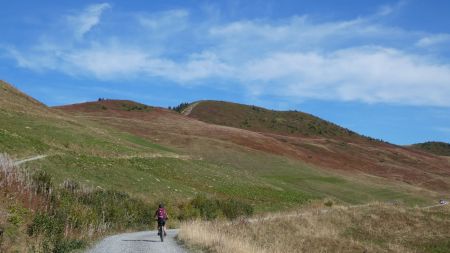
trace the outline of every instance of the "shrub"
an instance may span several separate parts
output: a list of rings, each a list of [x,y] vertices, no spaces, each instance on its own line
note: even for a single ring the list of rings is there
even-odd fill
[[[328,207],[332,207],[333,205],[333,201],[332,200],[328,200],[324,202],[324,205]]]
[[[220,214],[221,213],[219,207],[217,203],[217,201],[210,199],[203,195],[197,195],[191,202],[192,206],[195,208],[199,210],[201,218],[208,220],[211,220],[217,218]]]
[[[180,220],[190,220],[195,219],[201,217],[200,210],[196,208],[191,204],[193,203],[188,203],[180,205],[179,204],[178,208],[180,211],[178,216],[176,217]]]
[[[193,208],[198,210],[200,217],[207,220],[211,220],[219,217],[223,215],[224,216],[229,219],[234,219],[241,216],[247,216],[252,215],[254,210],[252,206],[246,203],[237,200],[231,199],[224,200],[214,199],[210,199],[203,195],[197,195],[191,202],[190,204]],[[195,215],[195,211],[187,209],[193,214],[191,215]]]
[[[248,216],[253,214],[253,208],[251,205],[232,199],[222,201],[218,201],[219,206],[221,210],[225,217],[229,219],[234,219],[241,216]]]

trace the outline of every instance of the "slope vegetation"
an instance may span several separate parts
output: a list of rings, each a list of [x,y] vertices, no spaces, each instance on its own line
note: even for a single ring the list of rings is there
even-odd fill
[[[392,185],[386,188],[383,181],[374,180],[370,183],[362,182],[352,182],[350,178],[326,172],[289,156],[296,157],[299,151],[271,137],[250,131],[204,123],[164,109],[147,106],[129,101],[105,100],[50,109],[7,84],[2,84],[1,95],[0,150],[11,155],[15,159],[41,154],[49,155],[44,159],[28,162],[27,166],[42,169],[51,174],[57,185],[69,179],[97,189],[122,190],[136,197],[152,202],[162,198],[171,200],[174,204],[201,193],[220,198],[235,198],[253,205],[258,210],[270,210],[298,205],[312,198],[318,198],[330,195],[354,203],[377,199],[398,198],[413,203],[424,202],[423,196],[417,195],[412,187]]]
[[[218,101],[202,101],[197,103],[188,116],[206,122],[256,131],[262,135],[273,139],[283,144],[284,150],[288,147],[295,152],[294,157],[323,168],[345,171],[359,172],[397,180],[426,187],[431,189],[445,192],[449,190],[450,167],[447,159],[383,142],[362,136],[316,117],[300,112],[279,112],[257,107]]]
[[[416,149],[425,151],[436,155],[443,156],[450,156],[450,145],[449,143],[439,142],[427,142],[423,143],[420,143],[411,145],[411,147]]]
[[[251,106],[234,103],[218,101],[202,101],[194,103],[194,107],[190,108],[189,116],[209,123],[245,129],[253,131],[293,136],[306,136],[318,137],[316,136],[339,138],[345,138],[356,137],[357,134],[347,129],[338,126],[330,122],[321,119],[306,113],[295,111],[274,111],[255,106]]]
[[[311,198],[323,197],[329,194],[351,202],[363,202],[369,199],[385,198],[385,196],[404,198],[414,202],[419,200],[404,189],[399,191],[396,187],[386,187],[382,182],[354,182],[350,187],[350,180],[343,176],[329,173],[291,157],[298,157],[298,150],[272,137],[245,130],[206,123],[186,117],[172,111],[156,108],[146,111],[134,111],[122,110],[121,101],[110,100],[58,107],[58,109],[71,114],[77,118],[92,121],[107,128],[112,127],[148,141],[168,147],[187,159],[158,158],[138,157],[133,159],[133,163],[120,165],[129,168],[138,167],[139,175],[152,174],[155,180],[162,180],[170,188],[162,190],[167,194],[191,196],[198,192],[236,198],[254,204],[257,209],[266,210],[292,206],[301,203]],[[141,184],[157,196],[161,189],[157,188],[158,183],[143,176],[144,181],[132,183],[136,185]],[[84,162],[84,166],[95,166],[95,161]],[[131,183],[127,179],[123,182]],[[91,108],[103,108],[96,110]]]

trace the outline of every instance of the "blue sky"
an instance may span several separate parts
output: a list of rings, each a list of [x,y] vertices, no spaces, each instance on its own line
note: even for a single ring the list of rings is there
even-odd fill
[[[450,15],[450,1],[361,1],[355,0],[337,1],[145,1],[1,1],[0,18],[0,78],[10,83],[50,106],[94,100],[99,97],[129,99],[152,105],[167,107],[186,101],[205,99],[227,100],[282,110],[301,110],[321,117],[363,134],[398,144],[407,144],[432,140],[450,142]]]

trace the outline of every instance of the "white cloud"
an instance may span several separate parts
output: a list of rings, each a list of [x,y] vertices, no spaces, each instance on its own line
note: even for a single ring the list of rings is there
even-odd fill
[[[68,22],[72,27],[74,31],[74,34],[77,39],[82,39],[85,34],[87,33],[100,22],[100,18],[103,12],[107,9],[111,8],[111,5],[107,3],[102,3],[100,4],[95,4],[88,6],[85,10],[80,13],[76,15],[72,15],[67,17]]]
[[[190,55],[187,61],[181,62],[177,62],[166,59],[151,59],[147,64],[146,73],[153,76],[158,76],[181,83],[190,82],[203,79],[218,78],[230,78],[233,72],[233,68],[220,61],[214,53],[206,52],[203,53]]]
[[[42,54],[26,55],[14,49],[9,50],[10,55],[15,58],[20,66],[38,71],[51,70],[61,71],[74,76],[94,76],[99,79],[106,80],[135,78],[139,76],[148,77],[160,77],[177,82],[181,84],[216,77],[226,78],[230,77],[233,69],[220,61],[214,53],[208,52],[189,55],[185,61],[175,61],[168,58],[153,56],[146,51],[140,48],[132,48],[124,45],[112,43],[113,44],[93,45],[88,48],[77,50],[70,49],[61,54]]]
[[[117,48],[113,46],[97,46],[95,47],[72,52],[65,56],[64,55],[65,67],[68,72],[75,72],[72,74],[82,74],[84,73],[91,74],[101,79],[115,78],[126,75],[134,75],[140,72],[145,64],[147,56],[142,51],[137,50],[122,48],[123,47]]]
[[[51,70],[77,76],[93,77],[105,80],[142,78],[147,79],[155,77],[162,78],[184,85],[217,83],[213,80],[223,81],[247,88],[249,96],[273,96],[283,97],[287,100],[320,99],[418,105],[450,106],[450,64],[435,59],[418,51],[406,51],[398,46],[414,48],[415,43],[422,39],[421,45],[429,45],[443,40],[441,35],[428,35],[426,41],[423,33],[382,25],[370,16],[331,22],[314,22],[307,16],[296,16],[280,20],[243,20],[227,22],[194,21],[188,11],[178,9],[157,13],[133,13],[127,21],[116,28],[117,32],[101,38],[85,38],[84,43],[49,43],[42,41],[35,47],[8,50],[10,57],[14,58],[20,67],[41,71]],[[72,18],[67,25],[75,28],[78,40],[99,23],[101,12],[110,7],[108,3],[88,7],[82,14]],[[377,15],[381,16],[390,14],[398,7],[386,6]],[[121,36],[126,31],[128,36]]]
[[[448,47],[449,45],[450,47],[450,34],[434,34],[436,35],[432,35],[421,38],[419,41],[417,41],[416,45],[420,47],[428,47],[446,43]]]
[[[450,65],[436,65],[419,56],[406,54],[394,49],[364,47],[336,51],[326,54],[313,52],[307,53],[278,53],[257,61],[250,62],[244,70],[243,82],[264,82],[270,85],[276,84],[276,87],[268,87],[264,93],[273,93],[287,97],[304,97],[335,100],[354,101],[361,101],[369,103],[384,102],[383,103],[450,106],[448,98],[450,91]]]

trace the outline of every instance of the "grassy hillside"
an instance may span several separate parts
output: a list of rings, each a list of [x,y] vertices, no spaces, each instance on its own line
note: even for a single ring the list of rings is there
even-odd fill
[[[41,154],[49,155],[43,159],[24,164],[25,170],[47,173],[58,201],[43,206],[72,206],[100,212],[109,204],[99,207],[85,201],[84,193],[67,193],[66,182],[74,182],[88,189],[89,198],[104,194],[111,196],[110,204],[117,200],[117,196],[129,200],[134,206],[151,205],[161,200],[166,202],[172,215],[181,218],[200,216],[198,207],[191,203],[196,196],[204,196],[219,201],[239,201],[251,206],[257,213],[298,207],[312,200],[329,197],[349,203],[365,203],[371,201],[399,201],[411,205],[424,205],[440,197],[448,188],[448,174],[450,170],[448,161],[435,156],[383,144],[370,146],[358,141],[352,142],[330,137],[320,138],[257,132],[202,122],[172,111],[123,100],[104,100],[55,108],[50,108],[20,92],[10,85],[2,82],[0,88],[0,153],[8,153],[14,160]],[[62,220],[77,221],[76,210],[56,208],[52,210],[46,210],[44,215]],[[0,202],[0,211],[11,214],[11,206],[30,207],[28,202],[19,194],[18,199],[12,202]],[[112,228],[121,229],[136,225],[136,220],[126,221],[114,219]],[[34,224],[32,213],[16,228],[26,232],[26,226]],[[340,131],[349,138],[354,135],[330,124],[328,132]],[[14,228],[10,220],[0,221],[0,226]],[[87,231],[75,229],[73,235],[77,238]],[[10,196],[11,192],[2,192],[3,196]],[[80,229],[89,229],[85,223]],[[66,210],[61,215],[58,210]],[[64,226],[76,225],[60,223]]]
[[[421,150],[432,153],[436,155],[443,156],[450,156],[450,145],[449,143],[439,142],[426,142],[424,143],[420,143],[411,145],[411,147],[416,149]]]
[[[330,176],[352,181],[357,184],[361,179],[354,177],[362,173],[333,172],[320,169],[329,165],[347,171],[353,168],[369,173],[373,173],[389,179],[393,172],[406,175],[401,180],[417,183],[422,180],[429,183],[434,182],[434,187],[446,187],[447,181],[443,180],[436,175],[428,172],[424,174],[424,167],[436,170],[435,163],[439,162],[448,167],[448,161],[426,156],[419,156],[406,150],[406,155],[400,148],[389,146],[368,146],[352,143],[346,143],[332,139],[305,139],[266,135],[236,128],[224,127],[191,119],[171,111],[157,108],[146,112],[133,112],[121,110],[115,110],[122,101],[109,101],[109,106],[101,101],[96,103],[102,104],[107,109],[97,110],[86,110],[93,107],[93,103],[86,103],[61,107],[59,109],[72,114],[78,118],[87,119],[109,127],[113,127],[172,148],[181,154],[188,155],[193,160],[199,160],[216,165],[229,171],[233,169],[246,175],[250,173],[254,177],[253,182],[259,182],[262,178],[271,182],[263,182],[264,188],[270,190],[272,182],[275,177],[281,184],[271,188],[291,191],[312,192],[314,196],[335,195],[339,198],[344,198],[349,201],[354,201],[359,198],[349,197],[348,185],[342,184],[340,180],[331,180],[327,182],[316,182],[311,186],[305,178],[320,178]],[[369,185],[375,178],[362,179],[361,183]],[[421,168],[417,170],[410,169],[411,164]],[[287,187],[291,182],[294,187]],[[427,165],[427,161],[434,162]],[[368,190],[372,193],[377,191]]]
[[[417,189],[406,184],[390,183],[382,178],[366,177],[362,174],[336,172],[322,169],[321,164],[330,161],[336,164],[352,163],[351,157],[358,153],[374,160],[382,159],[363,152],[371,147],[355,147],[332,140],[325,145],[313,140],[282,140],[261,134],[234,128],[226,128],[193,120],[168,110],[152,107],[129,101],[105,100],[57,108],[49,108],[21,93],[9,85],[2,83],[0,116],[4,119],[0,123],[0,150],[16,158],[21,158],[39,154],[49,155],[46,159],[31,162],[30,166],[35,166],[50,172],[60,184],[67,178],[75,179],[86,185],[108,189],[121,189],[151,202],[162,195],[170,199],[184,199],[199,193],[211,194],[223,198],[234,197],[253,204],[259,211],[299,205],[308,199],[332,196],[353,203],[360,203],[370,200],[399,198],[416,203],[433,192],[423,191],[419,194]],[[387,164],[398,157],[390,158],[380,149],[372,152],[381,154]],[[338,152],[350,160],[334,161],[332,154]],[[419,157],[413,159],[427,159],[435,162],[433,157]],[[430,168],[426,175],[434,176]],[[414,170],[408,170],[409,175],[414,175]],[[443,188],[447,182],[441,179]],[[405,159],[404,164],[408,165],[409,160]],[[425,163],[418,160],[415,164]],[[402,170],[398,167],[392,171]]]
[[[29,167],[37,167],[51,173],[58,184],[69,178],[90,186],[106,189],[119,189],[148,201],[155,201],[161,197],[177,201],[203,193],[223,198],[233,197],[253,204],[257,210],[271,210],[298,205],[309,199],[331,195],[356,204],[370,200],[398,198],[415,203],[423,201],[422,196],[415,196],[414,189],[407,186],[385,186],[383,180],[375,180],[371,183],[361,182],[350,182],[354,180],[344,175],[330,173],[298,160],[285,157],[283,152],[292,152],[281,143],[268,137],[255,133],[212,125],[189,119],[169,110],[151,107],[129,101],[106,100],[59,108],[49,108],[19,92],[9,85],[2,83],[2,98],[0,132],[0,150],[18,159],[38,154],[48,154],[47,158],[29,163]],[[270,152],[278,148],[280,152]]]

